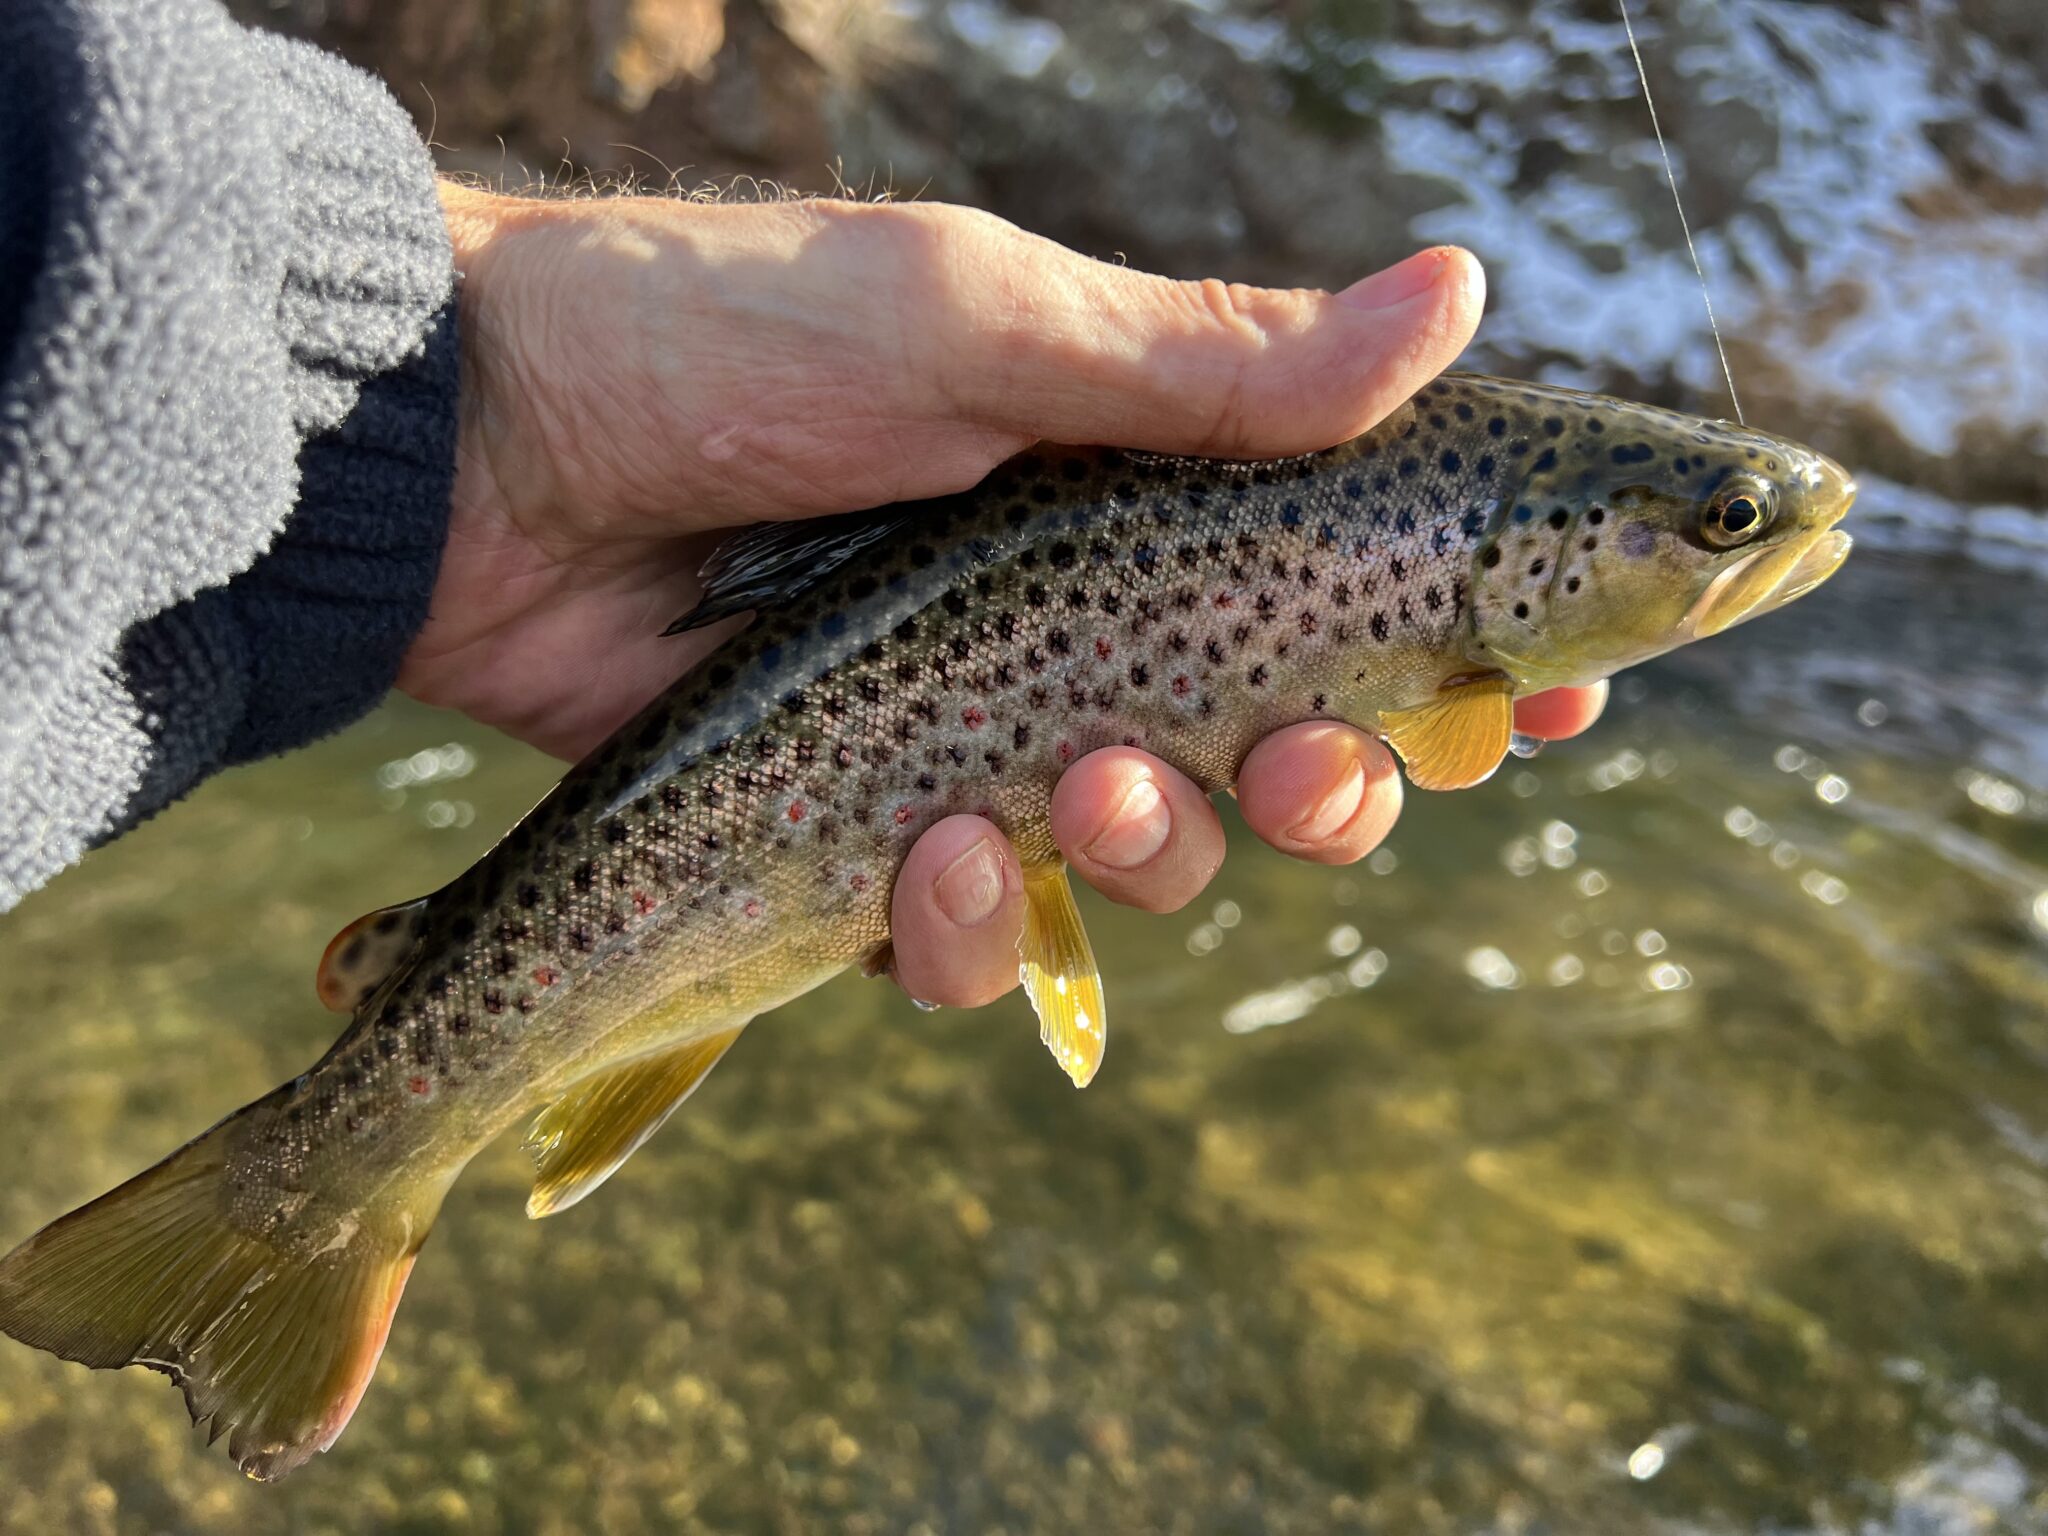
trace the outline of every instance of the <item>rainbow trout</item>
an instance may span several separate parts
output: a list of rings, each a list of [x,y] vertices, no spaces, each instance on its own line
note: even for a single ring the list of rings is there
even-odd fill
[[[1515,695],[1588,681],[1788,602],[1832,575],[1850,546],[1836,527],[1855,491],[1842,467],[1797,443],[1607,398],[1475,376],[1443,376],[1365,436],[1323,453],[1256,464],[1041,446],[959,496],[738,534],[706,566],[703,602],[678,628],[753,610],[759,617],[577,767],[482,860],[443,890],[346,928],[322,962],[321,995],[353,1017],[321,1062],[114,1191],[53,1223],[0,1261],[0,1331],[77,1362],[164,1370],[252,1478],[281,1476],[336,1440],[369,1382],[411,1265],[452,1182],[486,1142],[532,1114],[533,1216],[565,1209],[595,1189],[689,1095],[749,1021],[886,948],[893,875],[921,830],[956,811],[988,815],[1010,836],[1028,873],[1021,969],[1047,1044],[1078,1085],[1095,1073],[1106,1037],[1100,983],[1048,826],[1048,796],[1066,764],[1115,742],[1146,748],[1212,791],[1229,784],[1255,741],[1291,721],[1340,718],[1385,736],[1418,787],[1451,789],[1485,780],[1508,750]]]

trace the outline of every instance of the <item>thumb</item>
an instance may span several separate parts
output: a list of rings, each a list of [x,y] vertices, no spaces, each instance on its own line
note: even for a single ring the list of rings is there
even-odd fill
[[[1095,261],[993,219],[974,229],[953,271],[937,332],[949,394],[964,416],[987,428],[1024,437],[1241,458],[1277,456],[1326,448],[1371,427],[1451,362],[1470,340],[1484,303],[1484,275],[1472,255],[1453,246],[1425,250],[1334,295],[1320,290],[1265,290],[1216,280],[1177,281]]]

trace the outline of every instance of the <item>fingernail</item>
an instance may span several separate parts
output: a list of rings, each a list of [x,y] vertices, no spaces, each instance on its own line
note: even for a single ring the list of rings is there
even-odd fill
[[[1449,258],[1449,254],[1444,248],[1432,248],[1365,278],[1342,291],[1335,297],[1338,303],[1350,308],[1370,310],[1386,308],[1404,302],[1427,290],[1436,282]]]
[[[1134,869],[1146,863],[1161,850],[1171,830],[1171,812],[1157,785],[1149,779],[1139,779],[1129,787],[1114,814],[1083,850],[1091,861],[1118,870]]]
[[[941,911],[958,926],[968,928],[980,925],[994,914],[1001,902],[1004,882],[1002,860],[992,842],[984,838],[954,861],[935,881],[934,898]]]
[[[1324,797],[1314,812],[1288,831],[1289,838],[1297,843],[1308,844],[1320,843],[1337,834],[1353,819],[1362,804],[1366,789],[1366,778],[1363,763],[1354,758],[1337,786]]]

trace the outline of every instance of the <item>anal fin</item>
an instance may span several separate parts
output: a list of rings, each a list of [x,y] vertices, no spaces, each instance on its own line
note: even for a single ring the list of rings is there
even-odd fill
[[[316,990],[323,1005],[335,1012],[350,1013],[375,990],[408,955],[424,927],[428,898],[423,898],[373,911],[344,926],[327,945],[316,973]]]
[[[1495,673],[1448,683],[1428,703],[1411,709],[1381,713],[1381,732],[1401,757],[1409,782],[1422,789],[1446,790],[1470,787],[1490,777],[1509,750],[1513,729],[1513,686],[1508,677]]]
[[[525,1143],[536,1162],[536,1179],[525,1210],[537,1219],[567,1209],[595,1190],[645,1142],[702,1081],[742,1031],[744,1025],[591,1075],[539,1113]]]
[[[1020,978],[1040,1022],[1042,1040],[1077,1087],[1086,1087],[1099,1068],[1106,1045],[1106,1024],[1101,979],[1069,885],[1064,863],[1053,863],[1025,870],[1026,920],[1020,944]]]

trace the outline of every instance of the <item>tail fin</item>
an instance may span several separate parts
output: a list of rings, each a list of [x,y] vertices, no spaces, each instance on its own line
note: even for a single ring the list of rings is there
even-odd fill
[[[180,1385],[195,1423],[211,1420],[210,1442],[227,1434],[230,1455],[247,1475],[262,1482],[280,1477],[332,1445],[351,1417],[375,1369],[414,1258],[439,1208],[440,1187],[411,1206],[367,1210],[325,1245],[285,1246],[237,1228],[230,1219],[224,1148],[232,1118],[143,1174],[46,1227],[0,1261],[0,1333],[97,1369],[139,1364],[168,1374]]]

